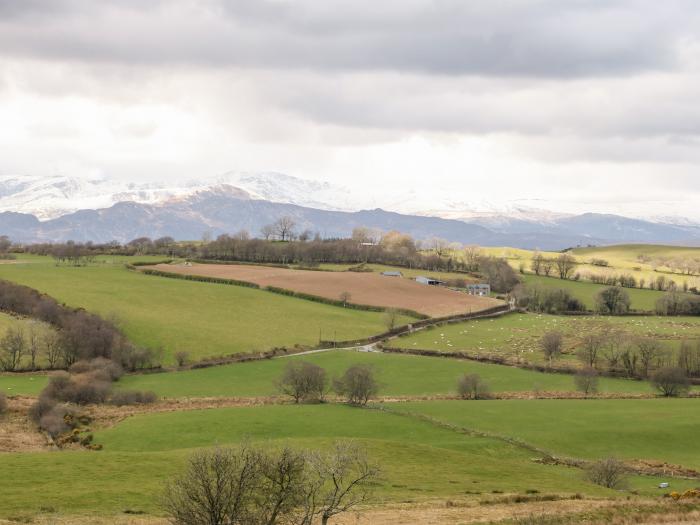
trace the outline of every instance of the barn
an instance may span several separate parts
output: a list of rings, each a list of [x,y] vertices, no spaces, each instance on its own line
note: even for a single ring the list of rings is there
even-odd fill
[[[471,295],[480,296],[490,296],[490,285],[485,283],[471,283],[467,285],[467,293]]]
[[[419,276],[415,278],[416,282],[417,282],[421,284],[437,286],[438,285],[443,285],[446,283],[445,282],[437,279],[423,276]]]
[[[380,274],[384,276],[395,277],[401,277],[403,276],[402,272],[398,271],[384,271]]]

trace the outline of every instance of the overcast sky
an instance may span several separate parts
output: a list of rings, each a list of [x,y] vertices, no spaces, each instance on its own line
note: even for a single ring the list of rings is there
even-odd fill
[[[170,180],[212,176],[229,170],[274,171],[341,184],[379,194],[395,187],[440,187],[455,199],[499,201],[528,198],[551,208],[647,214],[691,213],[700,201],[700,12],[696,0],[313,0],[101,0],[0,0],[0,174],[98,175],[129,180]]]

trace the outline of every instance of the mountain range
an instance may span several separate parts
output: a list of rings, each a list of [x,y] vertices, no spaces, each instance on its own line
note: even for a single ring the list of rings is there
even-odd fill
[[[348,189],[325,182],[311,181],[277,173],[231,173],[214,178],[167,185],[148,183],[124,183],[101,178],[83,179],[62,176],[42,177],[0,177],[0,232],[19,242],[76,241],[105,242],[115,240],[122,242],[141,236],[158,237],[167,235],[179,240],[200,239],[205,232],[214,236],[244,229],[255,235],[266,225],[283,216],[293,216],[299,230],[309,230],[325,237],[348,236],[357,225],[405,232],[418,239],[438,237],[461,243],[555,250],[578,245],[640,242],[700,245],[700,226],[691,221],[661,222],[597,213],[565,214],[509,203],[498,205],[487,203],[442,202],[442,206],[431,208],[401,192],[382,198],[354,194]],[[381,204],[383,208],[362,209],[366,204]]]

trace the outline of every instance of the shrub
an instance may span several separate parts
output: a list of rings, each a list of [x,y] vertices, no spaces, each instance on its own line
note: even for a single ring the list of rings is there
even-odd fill
[[[562,352],[563,344],[563,335],[557,331],[550,331],[543,335],[540,341],[540,345],[545,357],[549,361],[550,365],[554,359],[559,357]]]
[[[55,400],[46,395],[47,394],[42,393],[39,397],[37,401],[30,407],[29,412],[29,416],[32,421],[39,424],[42,417],[50,412],[57,404]]]
[[[664,397],[677,397],[686,393],[690,387],[690,382],[685,372],[682,368],[674,367],[665,367],[654,372],[651,378],[652,385],[661,392]]]
[[[82,374],[72,377],[67,373],[63,372],[52,376],[42,395],[51,399],[83,405],[93,403],[102,403],[106,400],[111,388],[111,384],[103,378],[101,373],[91,374],[93,373]]]
[[[2,393],[0,393],[0,415],[1,415],[6,412],[8,407],[7,404],[6,396]]]
[[[321,366],[306,362],[294,362],[290,361],[285,368],[284,372],[277,385],[280,392],[294,399],[296,403],[303,401],[322,401],[326,393],[328,382],[326,372]]]
[[[595,300],[596,304],[596,309],[597,313],[615,315],[627,313],[630,309],[631,301],[628,292],[620,287],[615,286],[611,286],[600,291],[597,295]]]
[[[615,458],[606,458],[589,465],[587,469],[587,476],[588,480],[596,484],[607,488],[616,489],[621,489],[625,488],[629,471],[623,462]]]
[[[464,399],[471,399],[475,400],[488,398],[489,390],[488,384],[484,382],[478,374],[464,374],[458,381],[457,388],[458,394]]]
[[[67,405],[56,405],[42,416],[39,421],[39,426],[54,438],[76,427],[76,415],[74,410]]]
[[[114,392],[110,398],[108,403],[118,406],[142,404],[151,404],[156,402],[158,398],[154,392],[148,391],[143,391],[126,390]]]
[[[83,360],[75,362],[69,369],[70,374],[85,374],[89,373],[106,381],[117,381],[123,374],[123,368],[117,363],[109,359],[99,357],[91,360]]]
[[[182,367],[186,365],[189,361],[190,357],[189,358],[189,353],[185,351],[178,351],[180,352],[176,352],[174,356],[178,367]]]
[[[334,380],[334,388],[337,394],[343,396],[351,404],[365,406],[370,399],[377,394],[379,387],[374,375],[373,369],[367,365],[355,365],[348,368],[341,378]]]
[[[574,378],[575,385],[578,391],[583,393],[586,396],[597,393],[599,380],[598,373],[595,369],[587,367],[578,371]]]

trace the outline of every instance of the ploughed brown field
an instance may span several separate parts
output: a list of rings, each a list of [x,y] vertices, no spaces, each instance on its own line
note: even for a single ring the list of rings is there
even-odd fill
[[[146,267],[172,273],[232,279],[255,283],[263,287],[271,286],[328,298],[338,301],[343,292],[350,292],[350,303],[406,309],[433,317],[440,317],[463,313],[480,311],[503,303],[492,298],[473,296],[442,287],[420,284],[408,278],[383,276],[377,273],[335,272],[299,270],[248,265],[193,264],[192,266],[160,264]]]

